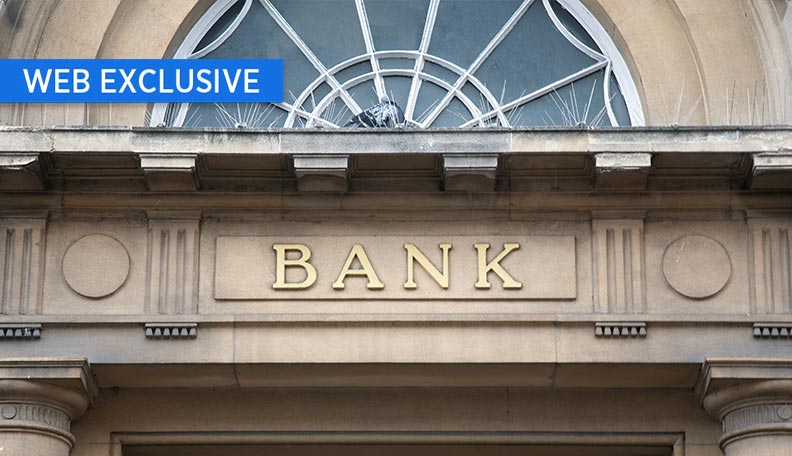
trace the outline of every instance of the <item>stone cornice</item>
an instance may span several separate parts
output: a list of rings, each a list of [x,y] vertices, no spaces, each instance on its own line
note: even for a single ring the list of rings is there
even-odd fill
[[[375,132],[312,130],[284,130],[162,129],[140,128],[108,129],[83,127],[43,129],[0,127],[0,171],[5,177],[1,190],[36,192],[89,188],[93,192],[107,190],[129,193],[168,192],[296,193],[314,190],[338,192],[353,191],[391,192],[410,191],[536,192],[545,189],[607,193],[654,191],[747,189],[755,192],[792,189],[792,165],[789,159],[792,148],[792,128],[708,128],[552,129],[384,130]],[[486,185],[456,185],[443,157],[469,157],[490,157],[496,165],[485,168]],[[319,171],[333,173],[343,185],[317,186],[297,183],[306,174],[319,172],[303,163],[305,156],[317,160],[348,156],[348,161]],[[180,185],[173,184],[175,176],[180,178]]]

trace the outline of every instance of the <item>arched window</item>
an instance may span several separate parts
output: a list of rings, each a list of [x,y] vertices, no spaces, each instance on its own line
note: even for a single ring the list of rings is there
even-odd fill
[[[313,127],[344,128],[350,118],[387,96],[404,111],[407,128],[463,127],[568,126],[583,124],[591,126],[644,125],[638,93],[625,63],[608,34],[579,0],[217,0],[195,25],[175,53],[174,58],[282,58],[285,65],[285,100],[275,104],[228,104],[156,105],[151,118],[151,125],[184,126]]]

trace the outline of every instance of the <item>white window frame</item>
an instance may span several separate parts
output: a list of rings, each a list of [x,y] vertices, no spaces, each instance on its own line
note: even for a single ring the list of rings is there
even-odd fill
[[[328,69],[269,0],[246,0],[241,12],[224,32],[202,50],[192,52],[217,20],[235,4],[238,0],[216,0],[190,31],[174,54],[174,58],[200,58],[217,48],[235,32],[255,1],[264,7],[320,74],[293,102],[274,103],[288,113],[284,128],[294,127],[298,119],[307,126],[340,127],[320,117],[334,99],[340,98],[353,116],[363,110],[346,89],[371,79],[379,96],[386,95],[384,76],[404,76],[413,78],[405,113],[414,126],[428,129],[454,98],[459,99],[474,117],[460,127],[473,127],[496,117],[501,125],[508,125],[507,112],[604,68],[606,76],[602,82],[604,102],[611,125],[618,125],[611,103],[610,73],[614,75],[626,104],[632,126],[645,126],[645,120],[641,100],[632,75],[618,48],[606,30],[580,0],[524,0],[516,11],[468,68],[462,68],[453,63],[427,53],[440,0],[431,0],[419,49],[400,51],[377,51],[374,46],[364,0],[354,0],[366,47],[366,53],[348,60]],[[570,43],[595,61],[593,65],[510,102],[501,105],[493,94],[473,74],[505,37],[534,2],[541,2],[555,26]],[[447,90],[446,94],[424,118],[413,120],[418,91],[425,80]],[[601,53],[589,48],[567,30],[550,5],[550,1],[556,1],[578,21],[600,48]],[[347,67],[368,60],[373,71],[342,83],[334,75]],[[426,61],[442,66],[458,75],[457,81],[452,84],[423,72]],[[413,70],[381,69],[379,63],[382,58],[415,58]],[[462,88],[468,83],[472,84],[493,109],[483,113],[477,104],[463,93]],[[309,111],[301,108],[318,86],[327,83],[332,91]],[[160,126],[164,124],[168,103],[154,104],[150,120],[150,126]],[[181,126],[185,121],[189,105],[181,104],[172,125]]]

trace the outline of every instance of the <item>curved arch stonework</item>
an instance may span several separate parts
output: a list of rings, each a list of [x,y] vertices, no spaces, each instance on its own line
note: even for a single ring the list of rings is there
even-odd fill
[[[785,105],[777,101],[785,98],[779,78],[789,74],[789,60],[783,50],[788,49],[778,11],[768,6],[755,6],[750,0],[664,1],[607,1],[585,0],[585,4],[611,35],[628,62],[641,95],[648,125],[710,125],[784,123]],[[24,29],[14,32],[7,57],[72,58],[162,58],[171,55],[185,34],[210,4],[209,0],[142,1],[114,0],[91,5],[92,15],[90,20],[80,12],[85,3],[75,0],[47,0],[24,8]],[[14,110],[4,107],[3,119],[6,124],[44,125],[63,124],[120,125],[144,125],[145,106],[131,105],[109,109],[105,107],[71,108],[68,112],[61,106],[50,106],[45,110],[35,106]]]
[[[242,123],[206,128],[173,128],[152,120],[155,105],[0,105],[0,456],[131,456],[292,454],[414,456],[530,454],[536,456],[792,456],[792,2],[785,0],[557,0],[590,11],[609,39],[590,43],[593,28],[540,0],[544,13],[532,25],[598,61],[569,76],[606,74],[614,56],[624,59],[636,88],[646,126],[500,127],[517,123],[469,124],[504,114],[522,99],[543,96],[575,79],[564,77],[465,120],[464,128],[393,128],[312,128],[260,128]],[[107,0],[0,0],[0,58],[173,58],[184,42],[199,45],[224,6],[235,7],[221,24],[243,23],[244,5],[260,4],[261,22],[240,24],[243,49],[270,18],[296,43],[297,31],[274,8],[297,0]],[[365,37],[360,49],[346,48],[298,90],[307,98],[336,71],[367,60],[368,67],[321,95],[328,105],[342,85],[370,81],[379,100],[376,58],[412,60],[414,67],[386,67],[379,78],[411,76],[410,95],[421,77],[460,100],[455,83],[421,69],[420,58],[447,69],[464,84],[474,71],[423,46],[375,47],[375,4],[400,4],[398,0],[346,0],[351,25]],[[410,0],[428,8],[376,25],[415,24],[454,0]],[[532,8],[529,0],[501,0],[506,21],[493,26],[495,38],[510,33],[507,23]],[[520,73],[523,61],[511,57],[536,35],[526,34],[503,54],[495,75]],[[496,0],[481,1],[442,27],[472,34],[466,20]],[[428,43],[431,20],[411,36]],[[326,38],[324,15],[316,15],[317,40]],[[490,54],[470,45],[471,60]],[[529,75],[516,83],[521,89],[537,81]]]

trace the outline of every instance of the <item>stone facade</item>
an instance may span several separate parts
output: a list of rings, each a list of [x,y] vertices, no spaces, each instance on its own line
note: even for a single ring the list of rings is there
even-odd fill
[[[759,0],[586,1],[586,5],[619,43],[638,83],[650,128],[611,129],[306,131],[144,129],[145,106],[0,106],[0,148],[0,455],[138,456],[247,454],[390,454],[693,455],[792,455],[792,129],[785,126],[792,96],[778,96],[791,81],[787,2]],[[167,57],[210,2],[40,0],[23,4],[21,28],[0,27],[0,45],[5,57]]]

